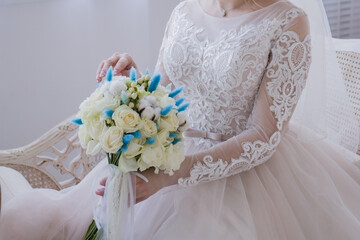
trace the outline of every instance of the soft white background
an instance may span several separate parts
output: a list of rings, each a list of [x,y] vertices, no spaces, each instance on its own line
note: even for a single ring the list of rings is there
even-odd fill
[[[0,149],[5,149],[18,147],[28,144],[57,124],[76,112],[80,102],[96,88],[95,75],[98,64],[101,60],[108,57],[114,52],[128,52],[133,55],[139,66],[143,71],[147,67],[152,70],[155,64],[165,25],[173,7],[177,5],[180,0],[0,0]],[[360,38],[360,0],[323,0],[329,15],[331,25],[334,36],[348,38]]]
[[[96,87],[95,75],[98,64],[101,60],[108,57],[114,52],[128,52],[133,55],[141,69],[154,67],[166,23],[173,7],[177,5],[180,0],[0,0],[0,149],[5,149],[19,147],[29,143],[72,114],[76,113],[79,105]]]

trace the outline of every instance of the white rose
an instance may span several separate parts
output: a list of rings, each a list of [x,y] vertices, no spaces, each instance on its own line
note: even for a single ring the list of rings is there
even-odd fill
[[[160,129],[165,129],[170,132],[173,132],[177,130],[179,126],[179,120],[175,113],[171,112],[173,113],[169,113],[167,116],[161,117],[159,118],[158,122]]]
[[[123,154],[122,153],[119,159],[119,164],[118,166],[121,171],[125,173],[133,171],[137,171],[138,167],[138,166],[137,162],[135,158],[128,158]]]
[[[113,95],[117,96],[121,96],[121,92],[127,90],[127,86],[126,85],[123,81],[119,80],[112,80],[114,81],[110,82],[109,92]]]
[[[133,158],[142,153],[144,141],[143,139],[133,139],[128,145],[128,150],[121,155],[125,155],[126,159],[127,157],[128,159]]]
[[[100,140],[100,136],[104,133],[103,132],[107,130],[107,128],[105,124],[105,121],[100,119],[100,114],[99,114],[95,117],[93,117],[89,119],[86,125],[87,126],[87,130],[90,136],[95,140]]]
[[[81,125],[79,128],[78,134],[80,145],[81,143],[82,148],[86,149],[87,146],[90,140],[92,140],[89,134],[88,135],[87,127],[85,125]]]
[[[114,112],[112,117],[115,122],[117,126],[123,128],[125,132],[134,132],[138,130],[141,126],[141,119],[138,113],[133,110],[129,107],[125,105],[121,105]]]
[[[164,161],[165,155],[164,149],[162,145],[157,143],[155,143],[151,145],[145,145],[143,149],[143,152],[141,156],[141,160],[148,166],[151,167],[160,168]]]
[[[115,153],[122,147],[123,143],[122,141],[123,137],[123,131],[121,128],[114,126],[112,126],[102,135],[101,140],[101,145],[105,152],[111,153]]]
[[[169,90],[164,87],[160,85],[159,85],[156,90],[151,93],[151,95],[156,97],[158,101],[160,101],[162,97],[168,95],[170,92],[170,90]]]
[[[157,138],[157,139],[161,145],[165,146],[169,144],[170,144],[169,137],[169,131],[165,130],[167,129],[163,129],[158,133]]]
[[[99,141],[95,140],[92,140],[88,142],[86,150],[86,154],[92,156],[93,156],[99,153],[101,149],[101,143]]]
[[[157,128],[156,124],[152,121],[148,119],[144,118],[146,119],[143,119],[142,128],[141,130],[144,136],[148,138],[150,137],[154,137],[155,136],[157,132]]]
[[[102,98],[103,96],[103,95],[98,88],[90,96],[81,103],[79,108],[80,110],[80,116],[83,122],[86,123],[88,119],[92,117],[97,114],[98,114],[98,111],[95,106],[96,102]]]
[[[117,108],[120,104],[120,97],[118,96],[114,96],[109,94],[105,94],[103,98],[99,100],[95,103],[98,112],[102,112],[106,109],[110,109],[113,110]]]
[[[173,175],[173,171],[179,170],[180,168],[181,163],[183,162],[185,158],[184,151],[184,146],[183,142],[180,142],[175,145],[170,145],[165,149],[165,153],[166,157],[165,156],[163,167],[165,171],[165,173],[168,173],[169,175]]]

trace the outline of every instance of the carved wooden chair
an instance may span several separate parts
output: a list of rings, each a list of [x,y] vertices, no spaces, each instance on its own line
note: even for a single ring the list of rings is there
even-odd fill
[[[69,118],[52,129],[34,142],[24,147],[4,151],[0,151],[0,166],[4,166],[12,168],[23,174],[33,188],[50,188],[59,190],[79,183],[86,175],[99,161],[105,157],[105,153],[101,153],[94,157],[88,157],[85,152],[81,147],[77,135],[78,127],[71,123]],[[360,40],[335,40],[335,44],[338,60],[342,71],[346,86],[360,124]]]

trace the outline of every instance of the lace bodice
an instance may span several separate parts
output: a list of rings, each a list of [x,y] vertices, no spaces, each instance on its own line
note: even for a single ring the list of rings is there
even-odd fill
[[[158,67],[175,86],[185,85],[184,94],[191,103],[188,111],[191,127],[198,130],[236,136],[231,139],[191,158],[194,164],[190,178],[180,180],[180,184],[189,184],[221,178],[249,169],[269,159],[274,152],[279,142],[284,123],[288,121],[304,87],[310,60],[310,40],[308,33],[306,16],[303,11],[286,1],[279,1],[264,8],[235,18],[219,18],[208,15],[201,7],[198,0],[187,0],[179,4],[174,10],[168,23],[160,53]]]

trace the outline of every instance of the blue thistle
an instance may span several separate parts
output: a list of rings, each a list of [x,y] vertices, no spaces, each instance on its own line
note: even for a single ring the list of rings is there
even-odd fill
[[[163,116],[165,116],[172,110],[173,106],[172,104],[166,106],[161,110],[160,114]]]
[[[107,81],[110,81],[108,82],[112,81],[113,75],[113,69],[111,65],[106,74],[106,77]]]
[[[174,132],[170,132],[169,135],[170,138],[174,138],[178,136],[179,134]]]
[[[130,101],[128,96],[125,91],[122,91],[121,94],[121,99],[124,104],[128,104],[129,102]]]
[[[71,122],[77,125],[82,125],[83,123],[81,119],[82,118],[79,118],[71,120]]]
[[[181,92],[185,87],[186,86],[181,86],[181,87],[174,89],[170,94],[169,92],[169,97],[173,98]]]
[[[175,138],[172,143],[174,145],[181,141],[181,138]]]
[[[130,72],[130,78],[132,81],[136,81],[137,77],[136,71],[134,67],[131,67]]]
[[[127,145],[123,145],[119,151],[122,152],[126,152],[128,150],[128,146]]]
[[[147,142],[149,145],[153,144],[155,141],[155,137],[152,137],[148,139]]]
[[[185,99],[183,96],[182,98],[178,99],[175,103],[176,106],[180,106],[183,102]]]
[[[132,139],[133,141],[134,137],[132,134],[127,134],[123,137],[123,141],[124,145],[126,145],[131,142]]]
[[[109,109],[105,109],[103,112],[105,116],[110,117],[108,118],[112,118],[112,116],[114,112],[113,110]]]
[[[161,75],[160,74],[156,74],[158,75],[155,75],[152,79],[149,87],[148,90],[150,93],[156,90],[161,79]]]
[[[178,108],[178,112],[182,112],[182,111],[186,110],[186,109],[190,104],[191,103],[186,103],[184,104]]]
[[[134,137],[139,139],[140,137],[141,139],[141,132],[139,130],[131,134],[134,136]]]

